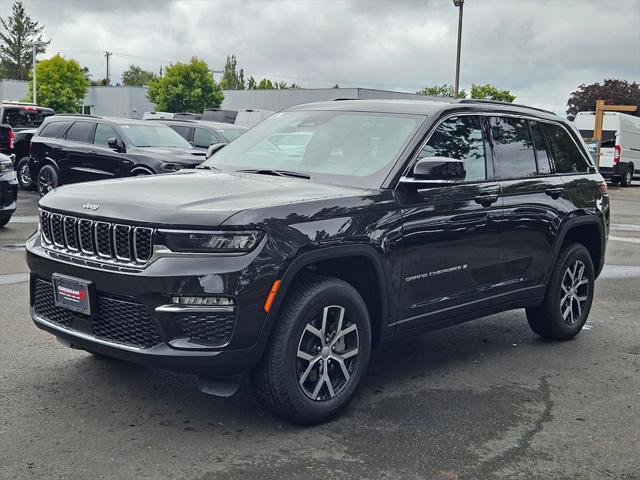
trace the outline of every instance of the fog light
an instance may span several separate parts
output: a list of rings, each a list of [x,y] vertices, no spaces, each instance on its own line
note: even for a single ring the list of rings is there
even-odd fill
[[[178,297],[172,297],[172,301],[174,304],[185,305],[196,305],[219,306],[231,306],[235,305],[235,301],[231,298],[227,297],[208,297],[186,296],[182,296]]]

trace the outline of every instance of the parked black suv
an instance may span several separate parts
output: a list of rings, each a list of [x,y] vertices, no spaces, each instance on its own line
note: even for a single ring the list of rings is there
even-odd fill
[[[239,126],[232,125],[225,123],[194,120],[149,119],[147,121],[160,123],[168,126],[179,134],[193,146],[198,149],[206,151],[211,144],[226,144],[235,139],[245,132],[248,128]]]
[[[18,184],[14,170],[13,160],[10,156],[0,153],[0,227],[5,226],[10,220],[16,209],[17,203],[17,194]]]
[[[239,376],[250,374],[256,394],[281,416],[299,423],[317,423],[331,418],[347,405],[366,371],[371,350],[389,339],[439,328],[510,309],[525,308],[532,331],[546,338],[566,340],[578,334],[587,319],[594,294],[594,280],[602,269],[609,226],[609,203],[605,181],[591,163],[580,136],[566,120],[540,110],[504,104],[472,102],[340,101],[297,106],[270,117],[221,150],[195,171],[158,176],[63,187],[40,199],[40,231],[26,243],[31,277],[31,304],[34,323],[75,348],[151,366],[193,372],[220,382],[236,382]],[[294,139],[290,149],[283,142],[287,135]]]
[[[38,191],[42,195],[63,184],[130,176],[144,175],[177,171],[183,168],[193,168],[205,160],[205,152],[195,149],[179,135],[167,126],[146,121],[83,115],[57,115],[46,119],[31,140],[31,155],[29,163],[30,178],[35,180]]]

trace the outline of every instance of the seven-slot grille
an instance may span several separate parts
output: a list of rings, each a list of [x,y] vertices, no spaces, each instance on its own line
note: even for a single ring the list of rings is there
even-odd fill
[[[144,264],[150,259],[153,249],[152,239],[154,231],[150,228],[126,225],[88,219],[40,210],[40,229],[45,247],[54,247],[55,250],[62,251],[73,256],[90,257],[116,263],[122,263],[129,264],[133,263]]]

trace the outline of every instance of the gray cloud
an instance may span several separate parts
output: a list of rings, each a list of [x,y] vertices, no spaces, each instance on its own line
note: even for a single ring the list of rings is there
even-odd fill
[[[235,53],[248,74],[296,82],[307,87],[329,86],[338,81],[342,85],[415,91],[425,85],[452,83],[454,70],[457,12],[450,0],[402,1],[180,1],[24,0],[28,11],[46,26],[45,35],[53,39],[47,54],[62,53],[89,67],[95,78],[104,76],[104,57],[99,53],[107,49],[116,53],[112,58],[113,78],[117,80],[131,62],[156,71],[169,61],[183,61],[194,55],[205,59],[212,68],[222,68],[227,54]],[[464,13],[462,84],[467,88],[473,83],[492,83],[515,92],[520,102],[562,110],[570,92],[579,85],[612,77],[640,81],[640,2],[636,0],[585,1],[575,0],[467,0]],[[5,17],[11,6],[9,0],[0,2],[0,14]]]

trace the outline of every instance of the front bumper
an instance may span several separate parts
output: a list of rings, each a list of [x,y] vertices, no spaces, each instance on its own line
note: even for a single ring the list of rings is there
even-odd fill
[[[173,257],[159,258],[141,272],[128,274],[108,271],[68,263],[51,258],[42,247],[37,234],[27,242],[27,260],[31,273],[31,316],[36,326],[53,334],[65,343],[74,347],[148,366],[199,374],[212,378],[231,377],[247,373],[260,361],[266,342],[265,325],[266,315],[262,307],[272,281],[267,273],[255,271],[261,260],[258,251],[243,256]],[[55,273],[91,282],[92,315],[78,314],[54,305],[51,279]],[[230,308],[193,308],[186,310],[170,303],[173,296],[213,296],[232,296],[237,304]],[[247,277],[256,279],[247,283]]]
[[[6,214],[15,212],[17,203],[18,183],[15,171],[11,170],[0,174],[0,213]]]

